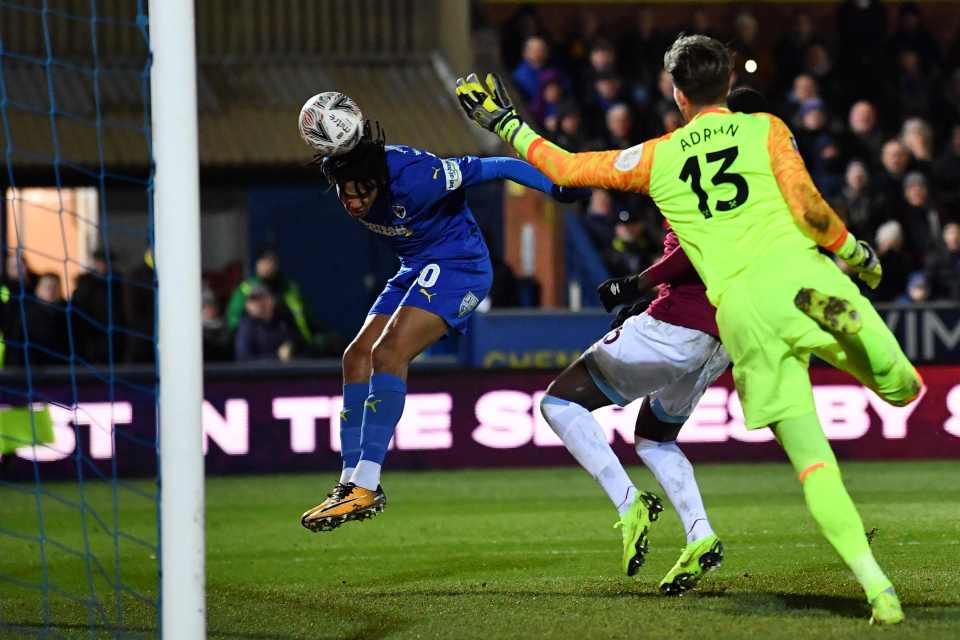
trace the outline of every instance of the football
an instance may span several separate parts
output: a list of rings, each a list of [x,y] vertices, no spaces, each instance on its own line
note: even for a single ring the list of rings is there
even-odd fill
[[[339,92],[330,91],[317,94],[308,99],[301,109],[299,116],[299,132],[304,141],[319,154],[325,156],[332,156],[346,153],[355,147],[363,133],[363,114],[355,102],[348,96]]]

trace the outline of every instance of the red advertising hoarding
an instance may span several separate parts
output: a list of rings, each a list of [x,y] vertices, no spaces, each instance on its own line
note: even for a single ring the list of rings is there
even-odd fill
[[[412,374],[406,406],[387,459],[391,468],[444,468],[530,466],[570,464],[574,463],[536,408],[553,374],[542,372],[444,371]],[[339,416],[341,401],[339,377],[327,375],[294,379],[259,378],[206,382],[203,409],[203,440],[209,473],[262,473],[337,469],[339,462]],[[927,385],[923,396],[907,407],[892,407],[839,371],[820,367],[812,369],[815,399],[824,428],[840,459],[960,458],[960,366],[927,366],[920,369]],[[37,463],[42,478],[76,477],[78,457],[91,468],[109,475],[113,464],[120,475],[147,475],[155,472],[153,396],[115,391],[110,401],[96,387],[78,387],[79,403],[51,406],[56,442],[45,447],[22,447],[4,466],[4,478],[31,480]],[[709,389],[680,434],[680,443],[693,461],[742,461],[784,459],[769,430],[745,430],[740,405],[728,374]],[[630,457],[634,421],[638,405],[608,408],[596,412],[617,452]],[[53,398],[69,391],[49,388],[42,391]]]

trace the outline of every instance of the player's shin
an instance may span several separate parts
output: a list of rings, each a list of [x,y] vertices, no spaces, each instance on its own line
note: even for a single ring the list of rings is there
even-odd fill
[[[824,535],[855,575],[870,602],[893,586],[874,558],[865,535],[861,518],[843,483],[836,459],[824,435],[815,412],[806,415],[781,421],[775,425],[775,432],[799,477],[808,507]]]
[[[368,396],[363,403],[363,420],[361,430],[361,450],[358,462],[351,481],[358,486],[374,491],[379,486],[381,469],[390,442],[403,411],[406,392],[406,383],[401,377],[386,373],[374,373],[371,377]]]
[[[635,449],[642,462],[648,467],[664,490],[669,500],[676,510],[683,524],[688,543],[693,542],[714,534],[706,513],[701,494],[690,462],[675,441],[667,442],[659,442],[637,437],[635,443]]]
[[[540,403],[541,412],[548,423],[580,465],[594,477],[607,494],[621,515],[627,511],[634,499],[637,490],[610,446],[602,427],[588,410],[579,404],[558,398],[547,394]]]
[[[343,387],[343,405],[340,415],[340,431],[341,453],[343,465],[340,480],[341,484],[350,482],[361,453],[361,431],[364,408],[364,402],[369,393],[369,383],[345,383]]]

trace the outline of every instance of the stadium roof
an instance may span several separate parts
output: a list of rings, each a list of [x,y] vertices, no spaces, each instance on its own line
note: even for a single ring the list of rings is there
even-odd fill
[[[406,58],[382,58],[360,62],[330,59],[265,60],[249,58],[200,63],[198,75],[198,90],[201,166],[205,169],[273,169],[305,166],[311,155],[298,135],[295,118],[303,102],[315,92],[337,89],[354,97],[367,116],[381,121],[390,142],[421,146],[444,156],[480,152],[484,137],[463,117],[451,92],[451,80],[438,56],[420,55]],[[145,76],[141,67],[116,61],[98,68],[62,61],[46,66],[37,58],[2,59],[2,74],[7,102],[5,127],[0,127],[0,153],[5,165],[9,155],[18,171],[49,172],[57,158],[64,167],[82,172],[100,167],[99,157],[110,170],[141,172],[147,167],[148,151],[143,102]]]

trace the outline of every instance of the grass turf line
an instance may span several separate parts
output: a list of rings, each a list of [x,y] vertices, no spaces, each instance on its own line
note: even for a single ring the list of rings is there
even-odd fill
[[[866,622],[869,612],[858,585],[816,529],[805,508],[800,488],[787,464],[697,465],[696,471],[712,523],[726,545],[726,562],[682,599],[659,596],[655,585],[676,559],[684,542],[679,522],[670,506],[652,530],[649,560],[634,580],[618,574],[621,535],[611,527],[617,514],[592,480],[578,468],[386,474],[387,510],[372,521],[350,523],[331,533],[311,534],[299,527],[298,514],[324,497],[335,474],[213,478],[207,482],[208,620],[210,638],[286,639],[455,637],[460,638],[556,637],[739,638],[761,634],[766,637],[859,638],[865,633],[883,633],[885,638],[960,638],[960,583],[955,566],[960,549],[960,466],[955,462],[843,463],[844,476],[867,527],[879,529],[873,550],[896,585],[906,608],[907,623],[898,628],[871,631]],[[103,609],[91,609],[58,594],[50,597],[51,630],[45,631],[40,593],[0,580],[0,637],[112,637],[113,593],[107,580],[96,576],[92,584]],[[38,584],[42,578],[37,545],[0,533],[0,576]],[[83,598],[90,592],[82,558],[47,544],[49,580],[61,591]],[[120,545],[123,583],[151,597],[155,592],[155,562],[148,549],[125,539]],[[0,487],[0,529],[36,536],[35,497]],[[45,497],[44,512],[49,539],[82,551],[78,511]],[[121,491],[121,526],[130,534],[153,542],[155,538],[154,503]],[[122,637],[156,637],[153,609],[124,595]],[[108,577],[113,575],[113,537],[91,526],[89,544]],[[108,485],[89,483],[85,496],[95,510],[109,517],[112,502]],[[648,472],[635,466],[628,470],[640,487],[663,493]],[[50,483],[46,488],[68,498],[77,498],[76,486]]]

